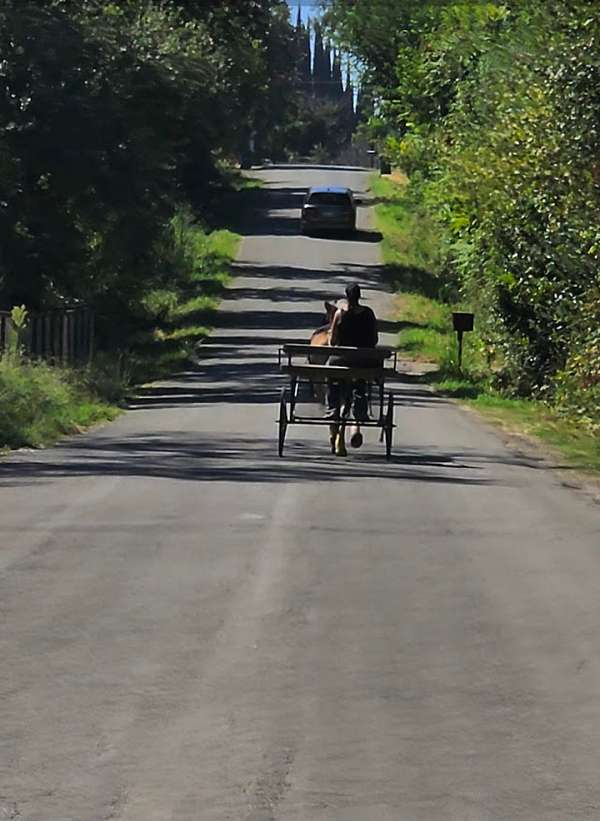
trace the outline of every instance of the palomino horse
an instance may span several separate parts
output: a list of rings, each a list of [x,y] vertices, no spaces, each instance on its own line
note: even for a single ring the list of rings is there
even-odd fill
[[[343,299],[333,303],[324,301],[327,323],[315,330],[310,337],[310,345],[315,347],[316,351],[311,353],[307,356],[309,364],[326,365],[329,355],[325,352],[319,352],[317,348],[330,345],[330,331],[334,316],[339,308],[347,310],[347,301]],[[332,452],[339,456],[346,456],[345,439],[345,424],[331,424],[330,429],[330,441]],[[350,445],[355,448],[361,448],[363,441],[359,423],[353,423],[351,430]],[[321,404],[325,404],[326,388],[323,382],[312,384],[313,394]]]
[[[316,348],[329,345],[330,331],[334,316],[339,307],[345,308],[347,304],[345,300],[340,300],[339,302],[333,303],[325,300],[326,319],[326,323],[315,330],[310,337],[310,345]],[[315,350],[315,353],[311,353],[307,356],[309,364],[322,365],[327,364],[328,354]],[[324,383],[312,383],[312,390],[313,394],[321,404],[325,404],[326,393]]]

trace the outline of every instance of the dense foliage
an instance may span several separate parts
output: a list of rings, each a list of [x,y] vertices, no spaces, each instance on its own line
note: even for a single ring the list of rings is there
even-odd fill
[[[74,372],[40,363],[22,362],[12,356],[0,357],[0,452],[6,448],[28,446],[38,447],[48,444],[63,434],[76,432],[95,423],[114,418],[118,411],[98,398],[97,391],[90,391],[84,380],[76,377]]]
[[[131,315],[143,294],[178,277],[172,220],[184,209],[201,218],[218,180],[221,161],[239,156],[253,132],[266,147],[271,146],[288,114],[290,96],[285,93],[295,71],[287,53],[293,34],[284,0],[249,0],[243,3],[208,0],[112,0],[0,0],[0,256],[0,308],[23,303],[31,309],[86,299],[105,314]]]
[[[409,0],[400,4],[393,0],[331,0],[330,22],[340,41],[364,62],[369,80],[376,87],[379,104],[370,126],[383,151],[411,175],[413,191],[438,225],[443,259],[440,274],[457,282],[464,300],[477,311],[480,331],[501,369],[502,384],[523,394],[544,395],[571,406],[588,419],[598,418],[600,397],[600,20],[594,0],[495,0]]]

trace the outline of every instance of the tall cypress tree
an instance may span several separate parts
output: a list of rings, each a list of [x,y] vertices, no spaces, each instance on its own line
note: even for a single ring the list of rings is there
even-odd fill
[[[369,118],[373,115],[374,107],[373,95],[372,90],[368,87],[361,85],[358,91],[355,120],[356,124],[363,122],[367,122]]]
[[[311,23],[309,19],[303,31],[302,54],[301,71],[301,75],[303,82],[304,92],[307,94],[311,86],[312,78],[311,56],[310,33],[310,29]]]
[[[314,93],[317,97],[322,98],[326,97],[329,77],[329,71],[326,67],[327,58],[325,54],[323,43],[322,32],[320,23],[317,20],[314,25],[315,34],[314,57],[313,80]]]
[[[341,57],[339,51],[334,50],[332,76],[331,95],[333,100],[341,103],[344,99],[344,93],[342,77]]]
[[[328,99],[333,99],[332,90],[332,64],[331,45],[328,41],[324,49],[323,72],[323,79],[324,97]]]
[[[358,88],[357,93],[356,109],[355,110],[354,119],[355,127],[359,125],[363,121],[364,117],[364,92],[363,87],[361,84]]]
[[[296,61],[298,74],[298,80],[299,90],[304,93],[308,93],[312,81],[311,62],[310,37],[310,20],[307,27],[302,23],[301,6],[299,2],[295,34]]]
[[[343,104],[344,112],[343,121],[347,139],[350,143],[355,127],[354,94],[354,89],[351,78],[350,71],[350,67],[348,64],[346,72],[346,79]]]

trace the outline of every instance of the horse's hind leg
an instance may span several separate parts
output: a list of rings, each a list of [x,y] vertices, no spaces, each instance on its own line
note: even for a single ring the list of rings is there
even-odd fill
[[[347,456],[347,453],[345,441],[345,436],[346,426],[343,421],[339,426],[338,432],[336,437],[335,448],[335,455],[338,456],[343,457]]]
[[[330,442],[331,452],[334,456],[336,452],[336,444],[339,425],[335,424],[329,426]]]
[[[315,383],[313,387],[314,391],[314,395],[319,404],[325,405],[326,401],[326,392],[325,383],[321,381]]]

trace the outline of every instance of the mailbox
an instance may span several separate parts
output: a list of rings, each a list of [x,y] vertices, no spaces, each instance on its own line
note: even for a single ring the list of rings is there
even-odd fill
[[[474,323],[474,314],[467,312],[453,312],[453,327],[457,334],[458,346],[458,360],[459,368],[462,367],[463,341],[463,333],[473,331]]]
[[[466,312],[453,312],[453,326],[455,331],[460,332],[469,332],[473,331],[474,325],[474,314]]]

